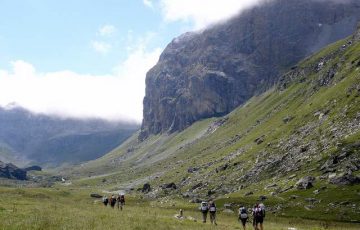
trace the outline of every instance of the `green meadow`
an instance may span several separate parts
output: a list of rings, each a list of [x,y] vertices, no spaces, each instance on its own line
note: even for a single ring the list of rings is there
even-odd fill
[[[201,223],[201,213],[197,209],[197,204],[188,203],[183,200],[157,200],[152,201],[143,199],[139,196],[133,197],[126,197],[126,204],[123,211],[106,207],[102,204],[100,199],[91,198],[89,195],[91,191],[85,189],[67,188],[0,188],[0,229],[32,229],[36,230],[47,229],[242,229],[238,222],[236,213],[228,214],[219,209],[217,217],[218,226],[213,226],[209,223]],[[268,214],[264,226],[266,230],[286,230],[293,228],[300,230],[311,229],[316,230],[325,229],[342,230],[360,229],[360,224],[341,223],[317,221],[292,218],[281,218]],[[175,217],[180,207],[184,210],[185,219],[180,220]],[[248,227],[251,227],[249,222]]]

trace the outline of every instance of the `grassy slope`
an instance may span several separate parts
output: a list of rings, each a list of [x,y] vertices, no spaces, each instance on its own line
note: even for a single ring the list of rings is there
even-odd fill
[[[143,182],[151,181],[152,187],[157,188],[160,184],[174,182],[178,185],[187,177],[189,182],[184,184],[179,191],[183,193],[199,182],[206,184],[196,192],[205,197],[208,190],[220,191],[215,196],[220,197],[225,193],[231,193],[230,198],[237,202],[254,202],[259,195],[268,195],[272,190],[264,190],[265,185],[276,182],[282,188],[292,185],[302,176],[310,174],[317,177],[321,175],[319,167],[331,155],[337,153],[347,144],[357,142],[360,138],[359,127],[354,127],[350,130],[348,126],[358,115],[360,108],[359,98],[356,91],[348,92],[351,87],[360,85],[360,43],[353,44],[327,62],[323,69],[317,73],[313,69],[324,57],[340,50],[342,45],[349,40],[343,40],[332,45],[310,58],[299,64],[300,68],[310,68],[305,80],[296,80],[284,90],[274,88],[259,96],[252,98],[248,103],[229,114],[225,123],[214,132],[206,132],[216,119],[209,119],[198,122],[181,133],[154,136],[141,143],[137,141],[136,135],[114,151],[101,158],[69,171],[68,175],[83,178],[73,182],[77,186],[93,186],[113,190],[124,188],[138,188]],[[339,187],[330,185],[325,181],[316,179],[315,188],[305,191],[291,191],[269,198],[266,202],[270,205],[282,204],[282,209],[275,215],[286,216],[297,216],[308,218],[349,221],[354,220],[359,221],[360,186],[347,186]],[[298,162],[299,166],[285,173],[272,168],[262,171],[259,175],[246,181],[239,179],[253,168],[257,161],[278,157],[307,144],[313,147],[315,153]],[[318,80],[334,67],[338,67],[337,73],[330,85],[318,87]],[[305,210],[304,206],[309,204],[303,198],[315,197],[321,201],[310,211]],[[339,205],[329,209],[328,202],[337,202],[350,201],[356,204],[355,208]],[[333,128],[345,128],[337,138],[331,138]],[[328,114],[321,121],[314,113],[329,110]],[[325,185],[329,188],[315,196],[313,191]],[[201,167],[197,173],[187,173],[188,167]],[[298,135],[300,129],[311,128],[306,136]],[[254,140],[264,135],[265,142],[257,145]],[[216,169],[226,164],[230,165],[227,169],[216,173]],[[294,201],[289,201],[289,196],[295,194],[301,197]],[[295,144],[286,149],[283,147],[291,142],[291,138],[296,140]],[[255,195],[246,198],[242,195],[251,190]],[[290,122],[284,124],[284,117],[293,117]],[[296,174],[295,179],[287,179],[290,174]],[[239,185],[244,185],[245,189],[239,190]],[[359,154],[358,149],[352,154]]]

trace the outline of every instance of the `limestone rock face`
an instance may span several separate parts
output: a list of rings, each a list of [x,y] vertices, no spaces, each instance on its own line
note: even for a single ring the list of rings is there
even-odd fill
[[[224,23],[216,25],[201,32],[186,33],[175,39],[169,44],[161,55],[157,64],[147,73],[146,82],[146,93],[143,103],[144,105],[142,131],[138,139],[145,139],[148,135],[182,130],[198,120],[205,118],[224,115],[245,102],[251,97],[271,87],[281,73],[305,57],[318,50],[328,44],[351,34],[355,29],[360,18],[360,2],[356,0],[341,1],[289,0],[274,0],[246,11]]]

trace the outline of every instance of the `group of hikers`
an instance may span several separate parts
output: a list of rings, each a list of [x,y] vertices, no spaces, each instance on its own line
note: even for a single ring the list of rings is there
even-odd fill
[[[124,205],[125,205],[125,196],[122,194],[117,195],[119,196],[115,196],[113,193],[109,198],[106,196],[105,195],[102,199],[102,203],[103,201],[104,206],[107,206],[109,203],[111,207],[114,208],[116,204],[118,209],[122,210]]]
[[[263,224],[265,216],[265,208],[264,204],[260,203],[262,204],[256,203],[252,210],[253,222],[253,226],[255,230],[263,230]],[[200,206],[200,210],[202,214],[202,217],[203,223],[206,223],[208,212],[210,215],[210,220],[211,224],[217,225],[216,220],[216,213],[217,209],[215,203],[212,201],[209,202],[203,201]],[[246,223],[247,223],[249,219],[249,215],[248,211],[245,206],[241,205],[238,211],[238,220],[242,225],[244,230],[246,230]]]
[[[199,208],[202,214],[202,222],[206,224],[208,212],[210,215],[210,220],[211,224],[217,225],[216,220],[216,216],[217,208],[213,200],[208,202],[204,201],[202,202]],[[264,204],[257,203],[252,209],[253,224],[254,230],[263,230],[263,223],[265,216],[265,208]],[[125,197],[122,193],[117,196],[113,194],[109,197],[103,195],[102,201],[105,207],[109,204],[113,209],[117,203],[117,209],[122,210],[125,203]],[[246,225],[249,220],[249,213],[247,209],[244,205],[240,205],[238,212],[238,220],[242,225],[244,230],[246,230]],[[183,216],[183,212],[184,211],[180,210],[180,216]]]

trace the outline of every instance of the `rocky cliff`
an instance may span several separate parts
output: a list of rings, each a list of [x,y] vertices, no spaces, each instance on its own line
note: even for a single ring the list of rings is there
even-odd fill
[[[21,169],[14,165],[10,163],[6,164],[1,161],[0,162],[0,178],[15,179],[22,180],[26,180],[26,176],[27,172],[25,170]]]
[[[349,35],[353,32],[360,17],[360,2],[356,0],[345,1],[285,0],[276,0],[254,7],[226,22],[197,33],[187,33],[173,40],[165,49],[156,65],[147,73],[146,82],[146,95],[144,99],[144,115],[141,133],[139,139],[145,139],[150,134],[155,134],[170,131],[182,130],[198,120],[209,117],[224,115],[245,102],[252,96],[265,90],[271,86],[285,69],[293,65],[303,58],[332,42]]]

